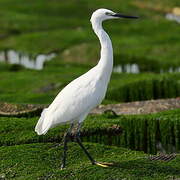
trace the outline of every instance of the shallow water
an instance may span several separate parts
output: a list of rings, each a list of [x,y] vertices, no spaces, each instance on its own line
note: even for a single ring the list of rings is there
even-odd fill
[[[124,73],[122,72],[129,73],[134,73],[135,74],[140,73],[140,70],[138,65],[136,64],[127,64],[123,65],[118,65],[113,68],[113,72],[120,73]]]
[[[179,23],[180,23],[180,16],[170,13],[166,14],[166,19],[170,20],[171,21],[175,21]]]
[[[33,58],[29,55],[27,54],[18,52],[14,50],[8,50],[4,51],[1,51],[0,54],[0,61],[2,62],[6,62],[10,64],[19,64],[27,68],[32,69],[38,70],[42,70],[46,61],[49,61],[55,57],[56,55],[55,53],[45,54],[40,54]]]
[[[37,55],[34,59],[30,55],[23,53],[10,49],[11,50],[0,51],[0,62],[6,62],[10,64],[18,64],[30,69],[41,70],[44,68],[44,62],[52,60],[55,56],[56,58],[56,53],[42,54]],[[138,64],[134,63],[132,64],[129,63],[125,64],[119,64],[114,66],[113,71],[113,72],[118,73],[130,73],[137,74],[142,72],[141,69],[141,68]],[[174,67],[169,67],[169,69],[159,69],[159,73],[163,73],[170,72],[168,73],[176,72],[180,72],[180,67],[172,68]],[[144,70],[143,72],[145,72]],[[153,70],[152,71],[153,73]]]
[[[114,66],[113,71],[113,72],[118,73],[131,73],[136,74],[141,73],[140,66],[137,64],[126,64],[122,65],[121,64]],[[167,69],[159,69],[159,73],[167,73],[167,72],[171,73],[176,72],[180,72],[180,67],[172,68],[174,67],[170,67]]]

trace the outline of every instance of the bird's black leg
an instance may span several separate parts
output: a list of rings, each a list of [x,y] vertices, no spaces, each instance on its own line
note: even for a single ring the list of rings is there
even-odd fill
[[[64,148],[63,155],[62,156],[62,160],[61,169],[65,168],[66,162],[67,147],[68,138],[69,138],[71,131],[73,127],[73,122],[70,127],[64,136],[63,142]]]
[[[77,142],[87,156],[91,162],[92,164],[96,164],[95,161],[89,153],[85,148],[82,143],[80,139],[80,131],[81,123],[78,123],[78,127],[77,132],[75,136]]]
[[[85,148],[82,143],[79,137],[77,136],[76,138],[77,142],[83,150],[93,165],[94,163],[95,165],[95,161],[89,153]]]
[[[82,124],[78,123],[78,127],[77,132],[75,136],[77,142],[87,156],[93,165],[98,165],[104,167],[112,166],[113,164],[114,163],[99,162],[95,161],[90,154],[85,148],[82,143],[80,139],[80,129],[81,125]]]
[[[78,122],[76,134],[76,138],[77,136],[80,137],[80,131],[82,123]]]

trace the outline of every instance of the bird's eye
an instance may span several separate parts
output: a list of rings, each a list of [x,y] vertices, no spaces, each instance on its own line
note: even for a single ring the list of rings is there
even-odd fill
[[[112,14],[110,12],[106,12],[105,15],[111,16]]]

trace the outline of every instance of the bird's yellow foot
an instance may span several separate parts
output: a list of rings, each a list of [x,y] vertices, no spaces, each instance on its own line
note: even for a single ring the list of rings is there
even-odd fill
[[[61,165],[60,169],[63,170],[65,169],[65,164],[61,164]]]
[[[94,164],[102,167],[107,167],[115,165],[113,163],[101,162],[95,162]]]

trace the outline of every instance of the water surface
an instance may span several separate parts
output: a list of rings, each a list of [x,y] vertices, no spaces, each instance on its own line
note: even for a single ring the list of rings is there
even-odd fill
[[[40,54],[33,58],[29,55],[27,54],[18,52],[14,50],[7,50],[5,51],[1,51],[0,54],[0,61],[2,62],[6,62],[10,64],[19,64],[25,67],[30,69],[41,70],[43,69],[44,65],[45,62],[48,61],[52,60],[56,55],[55,53],[45,54]]]
[[[137,64],[133,63],[135,64],[123,64],[115,65],[113,69],[113,72],[118,73],[129,73],[138,74],[142,72],[148,72],[146,71],[141,71],[141,67]],[[180,72],[180,67],[170,67],[167,69],[160,68],[158,72],[159,73],[166,73],[170,72],[168,73]],[[154,71],[149,71],[152,72]]]

